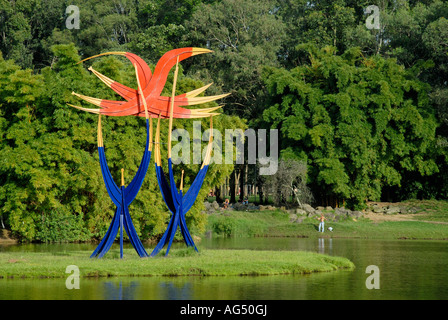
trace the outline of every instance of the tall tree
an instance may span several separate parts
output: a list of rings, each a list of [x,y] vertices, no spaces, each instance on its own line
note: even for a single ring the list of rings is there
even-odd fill
[[[309,165],[309,174],[316,200],[323,202],[331,197],[347,201],[348,205],[362,207],[366,200],[380,200],[383,188],[387,186],[400,186],[404,175],[429,175],[439,170],[430,152],[435,143],[435,132],[437,125],[434,112],[429,105],[428,86],[421,82],[392,59],[385,59],[380,57],[364,58],[358,48],[349,49],[342,56],[335,56],[335,47],[316,48],[311,45],[299,48],[308,51],[309,63],[289,70],[270,68],[266,74],[266,82],[272,99],[269,107],[264,113],[264,119],[280,130],[283,153],[307,160]]]
[[[285,34],[284,26],[280,17],[277,13],[277,5],[275,1],[224,0],[211,4],[202,4],[195,12],[190,20],[186,23],[187,31],[185,41],[195,46],[204,47],[214,50],[214,54],[207,57],[201,57],[204,63],[195,65],[199,68],[189,70],[191,75],[200,74],[202,79],[212,79],[217,83],[216,88],[221,92],[230,92],[231,96],[226,99],[226,112],[236,114],[249,119],[263,108],[263,100],[265,88],[261,78],[262,67],[265,65],[274,66],[278,65],[277,55],[280,49]]]

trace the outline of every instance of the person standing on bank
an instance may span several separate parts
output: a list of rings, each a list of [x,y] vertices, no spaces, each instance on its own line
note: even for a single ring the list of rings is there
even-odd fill
[[[324,232],[324,222],[326,219],[322,213],[321,216],[317,219],[320,221],[318,229],[319,232]]]

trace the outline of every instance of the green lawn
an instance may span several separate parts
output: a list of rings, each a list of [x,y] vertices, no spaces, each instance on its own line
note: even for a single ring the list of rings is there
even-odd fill
[[[415,206],[421,209],[415,213],[419,213],[414,217],[416,220],[427,221],[448,222],[448,201],[434,200],[410,200],[402,203],[411,206]]]
[[[310,252],[284,251],[223,250],[202,250],[198,253],[189,249],[181,249],[171,250],[168,257],[160,256],[152,258],[139,258],[133,249],[126,249],[124,253],[124,259],[118,259],[119,251],[111,250],[103,259],[90,259],[89,254],[84,251],[55,253],[17,252],[5,252],[0,255],[0,278],[18,278],[38,277],[52,278],[69,277],[65,272],[68,265],[75,265],[79,268],[81,277],[132,276],[216,276],[302,274],[317,272],[326,272],[343,268],[351,269],[355,266],[347,258],[329,256]]]
[[[414,221],[394,221],[374,222],[366,218],[362,218],[354,220],[348,219],[337,222],[326,221],[325,226],[326,230],[330,225],[333,229],[333,233],[327,230],[323,234],[318,232],[318,221],[314,218],[306,218],[300,223],[293,223],[289,221],[289,214],[283,212],[279,210],[275,211],[264,211],[242,212],[237,211],[229,212],[219,212],[209,216],[208,227],[215,235],[221,236],[244,237],[248,236],[273,237],[336,237],[359,238],[382,239],[432,239],[437,240],[444,239],[448,239],[448,225],[441,223],[429,223],[446,219],[447,214],[439,210],[434,209],[427,214],[417,217],[413,216]]]

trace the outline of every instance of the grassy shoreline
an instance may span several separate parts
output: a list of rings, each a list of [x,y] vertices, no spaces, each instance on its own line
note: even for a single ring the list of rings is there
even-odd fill
[[[310,252],[286,251],[225,250],[202,250],[198,253],[192,250],[186,249],[171,250],[169,257],[138,258],[133,249],[126,249],[123,261],[118,258],[118,252],[111,251],[101,259],[90,259],[88,254],[84,251],[53,254],[49,253],[23,252],[5,252],[0,255],[0,279],[29,278],[66,278],[70,275],[64,272],[69,265],[76,265],[80,271],[80,277],[160,276],[252,276],[298,274],[307,274],[317,272],[327,272],[342,269],[354,269],[354,264],[349,260],[342,257],[336,257]]]
[[[415,214],[394,214],[388,215],[382,214],[366,213],[360,218],[348,218],[338,221],[325,221],[325,233],[318,232],[318,222],[317,217],[300,216],[299,220],[291,221],[291,215],[281,210],[265,211],[235,211],[229,212],[223,211],[208,215],[208,231],[214,235],[228,237],[293,237],[316,238],[320,237],[378,239],[448,240],[448,202],[444,201],[427,202],[420,202],[422,210]],[[333,227],[333,232],[328,231],[328,227]]]

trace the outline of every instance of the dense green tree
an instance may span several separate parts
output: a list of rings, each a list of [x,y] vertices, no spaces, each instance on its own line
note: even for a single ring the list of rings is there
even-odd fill
[[[32,64],[32,55],[30,51],[29,44],[32,39],[32,34],[30,26],[26,17],[23,11],[31,11],[31,5],[25,1],[14,2],[10,2],[6,0],[2,0],[0,10],[0,34],[1,40],[0,45],[0,49],[4,54],[6,59],[13,59],[22,65],[30,67]]]
[[[75,43],[79,50],[81,57],[85,58],[106,51],[132,51],[153,62],[163,53],[176,47],[180,47],[180,41],[186,30],[184,26],[185,21],[190,18],[202,0],[185,0],[181,1],[165,0],[145,0],[141,1],[127,0],[116,1],[112,0],[100,1],[80,0],[75,3],[68,1],[49,0],[15,1],[2,0],[0,8],[0,50],[4,55],[5,59],[14,59],[16,63],[25,68],[35,68],[40,69],[51,64],[52,53],[50,47],[57,44]],[[68,5],[75,5],[79,10],[79,28],[67,28],[66,23],[74,12],[67,11]]]
[[[387,24],[384,31],[384,37],[387,41],[384,46],[383,55],[397,58],[397,61],[412,70],[419,79],[431,85],[430,94],[432,107],[435,109],[438,120],[441,125],[437,128],[438,142],[434,148],[434,159],[439,165],[439,173],[424,178],[410,177],[404,184],[412,197],[446,197],[448,193],[446,186],[448,182],[447,142],[448,134],[448,123],[444,120],[448,118],[448,111],[446,101],[448,101],[448,92],[446,79],[448,78],[448,59],[447,38],[448,22],[446,18],[448,14],[448,3],[436,0],[432,1],[412,3],[407,1],[401,1],[396,10],[382,12],[383,19]],[[396,190],[396,194],[407,194],[409,193]]]
[[[264,113],[265,120],[281,131],[281,147],[283,154],[308,160],[310,178],[316,198],[320,195],[327,197],[333,196],[341,200],[346,199],[348,204],[354,206],[362,206],[366,200],[380,200],[384,186],[400,186],[403,176],[426,176],[438,171],[437,165],[432,157],[431,151],[435,143],[435,132],[437,124],[433,110],[429,107],[428,86],[418,80],[392,59],[385,59],[380,57],[364,58],[359,49],[354,48],[346,51],[342,56],[336,56],[334,47],[316,48],[312,46],[301,47],[309,52],[309,63],[289,70],[270,68],[266,74],[266,82],[272,98],[271,106]]]
[[[201,0],[184,0],[180,1],[168,0],[151,0],[147,1],[141,1],[137,7],[138,30],[132,37],[132,39],[128,46],[129,50],[138,54],[148,60],[155,63],[157,57],[159,57],[164,53],[175,48],[192,46],[188,42],[184,42],[183,39],[187,31],[188,21],[202,2]]]
[[[337,53],[342,53],[347,49],[354,46],[361,47],[363,52],[367,54],[377,51],[377,39],[378,31],[367,29],[365,23],[367,16],[364,11],[369,5],[376,4],[375,1],[352,1],[348,0],[326,1],[288,0],[279,0],[279,14],[281,15],[286,26],[287,36],[282,48],[281,61],[286,68],[294,67],[302,63],[302,59],[306,59],[306,54],[297,49],[297,43],[303,43],[312,42],[318,47],[333,46],[337,48]]]
[[[197,8],[203,1],[199,0],[177,0],[179,1],[171,0],[148,0],[146,1],[141,1],[139,5],[139,10],[138,14],[139,22],[142,28],[147,28],[158,25],[168,25],[170,24],[181,25],[190,18]]]
[[[186,25],[187,31],[185,41],[195,46],[204,47],[214,50],[214,54],[200,57],[204,62],[189,70],[192,75],[200,75],[202,79],[215,80],[217,84],[216,88],[221,92],[230,92],[231,96],[226,99],[226,112],[237,114],[246,118],[252,118],[263,106],[264,86],[261,80],[262,67],[266,65],[271,66],[278,65],[277,55],[284,39],[284,26],[279,16],[276,12],[277,5],[275,1],[224,0],[211,4],[202,4],[195,12]]]
[[[65,13],[66,7],[70,4],[69,1],[49,0],[23,0],[14,1],[2,0],[0,3],[0,49],[3,53],[5,59],[11,59],[15,60],[17,64],[25,68],[42,68],[49,64],[48,60],[51,55],[50,49],[46,47],[45,40],[50,36],[55,28],[65,28]]]

